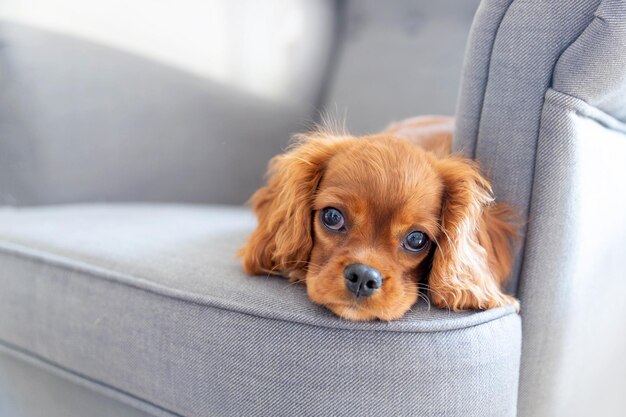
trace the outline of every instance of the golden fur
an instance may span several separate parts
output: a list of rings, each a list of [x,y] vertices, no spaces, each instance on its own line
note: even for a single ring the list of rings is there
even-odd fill
[[[510,272],[513,259],[513,242],[516,236],[515,214],[508,206],[494,201],[489,182],[482,176],[476,163],[465,158],[450,156],[453,120],[449,118],[432,116],[410,119],[393,124],[379,134],[360,137],[319,132],[298,136],[295,144],[284,154],[274,157],[269,165],[267,185],[258,190],[251,198],[252,207],[258,218],[258,226],[240,252],[245,271],[250,274],[277,274],[304,283],[311,300],[328,308],[343,318],[354,320],[389,320],[401,318],[419,298],[421,289],[426,290],[434,305],[454,310],[495,308],[518,301],[502,292],[502,285]],[[364,299],[354,297],[346,288],[343,275],[345,265],[362,263],[376,268],[383,275],[383,285],[375,294]],[[346,216],[346,233],[331,232],[321,224],[319,213],[324,207],[336,207]],[[401,246],[402,239],[412,230],[424,231],[432,241],[430,248],[421,253],[410,253]]]

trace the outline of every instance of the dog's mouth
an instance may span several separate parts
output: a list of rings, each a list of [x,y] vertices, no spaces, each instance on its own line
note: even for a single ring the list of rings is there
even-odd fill
[[[347,289],[337,287],[330,291],[315,292],[313,293],[309,292],[309,298],[314,302],[325,307],[341,318],[356,321],[364,321],[380,319],[386,320],[379,310],[383,310],[377,304],[373,297],[358,296]]]

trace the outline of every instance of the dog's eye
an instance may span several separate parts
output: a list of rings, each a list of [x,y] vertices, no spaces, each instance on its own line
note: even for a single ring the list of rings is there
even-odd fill
[[[424,233],[419,231],[413,231],[407,235],[403,243],[402,244],[403,248],[409,251],[414,252],[420,252],[428,246],[429,240],[428,236]]]
[[[321,220],[324,225],[331,230],[335,231],[339,231],[344,228],[345,220],[343,214],[337,209],[332,207],[327,207],[322,210],[321,215]]]

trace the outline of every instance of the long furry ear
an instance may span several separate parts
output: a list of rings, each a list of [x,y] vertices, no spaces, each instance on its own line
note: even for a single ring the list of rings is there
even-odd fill
[[[296,142],[290,150],[273,158],[269,164],[267,185],[259,189],[251,198],[250,202],[258,220],[258,225],[245,246],[240,250],[239,255],[243,257],[243,268],[249,274],[270,274],[283,275],[295,280],[304,279],[305,269],[313,244],[311,232],[312,228],[312,209],[313,196],[322,177],[326,163],[336,151],[339,140],[329,134],[317,132],[311,134],[295,136]]]
[[[438,168],[445,185],[441,217],[441,236],[438,240],[429,277],[430,296],[436,306],[456,310],[493,308],[513,303],[519,309],[517,300],[503,293],[501,285],[510,273],[513,259],[513,247],[516,236],[515,216],[513,211],[505,205],[494,203],[489,182],[481,176],[477,164],[465,159],[452,157],[438,160]]]

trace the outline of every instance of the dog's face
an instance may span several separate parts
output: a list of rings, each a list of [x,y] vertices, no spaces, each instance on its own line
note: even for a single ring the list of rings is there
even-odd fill
[[[319,133],[301,137],[301,144],[271,160],[267,185],[256,192],[251,201],[260,223],[242,251],[244,269],[251,274],[279,274],[305,283],[311,300],[328,308],[341,317],[353,320],[390,320],[400,318],[417,301],[422,283],[435,306],[456,309],[497,307],[515,301],[500,291],[500,284],[509,272],[512,260],[510,241],[516,230],[508,221],[510,212],[502,205],[493,205],[489,184],[480,174],[476,165],[464,159],[438,156],[408,141],[384,134],[357,138]]]
[[[324,305],[341,317],[358,320],[377,319],[389,320],[399,318],[418,300],[418,281],[428,270],[432,248],[439,237],[439,220],[444,186],[429,154],[408,142],[382,137],[370,137],[354,141],[338,150],[328,161],[313,201],[312,210],[313,245],[306,275],[307,293],[314,302]]]

